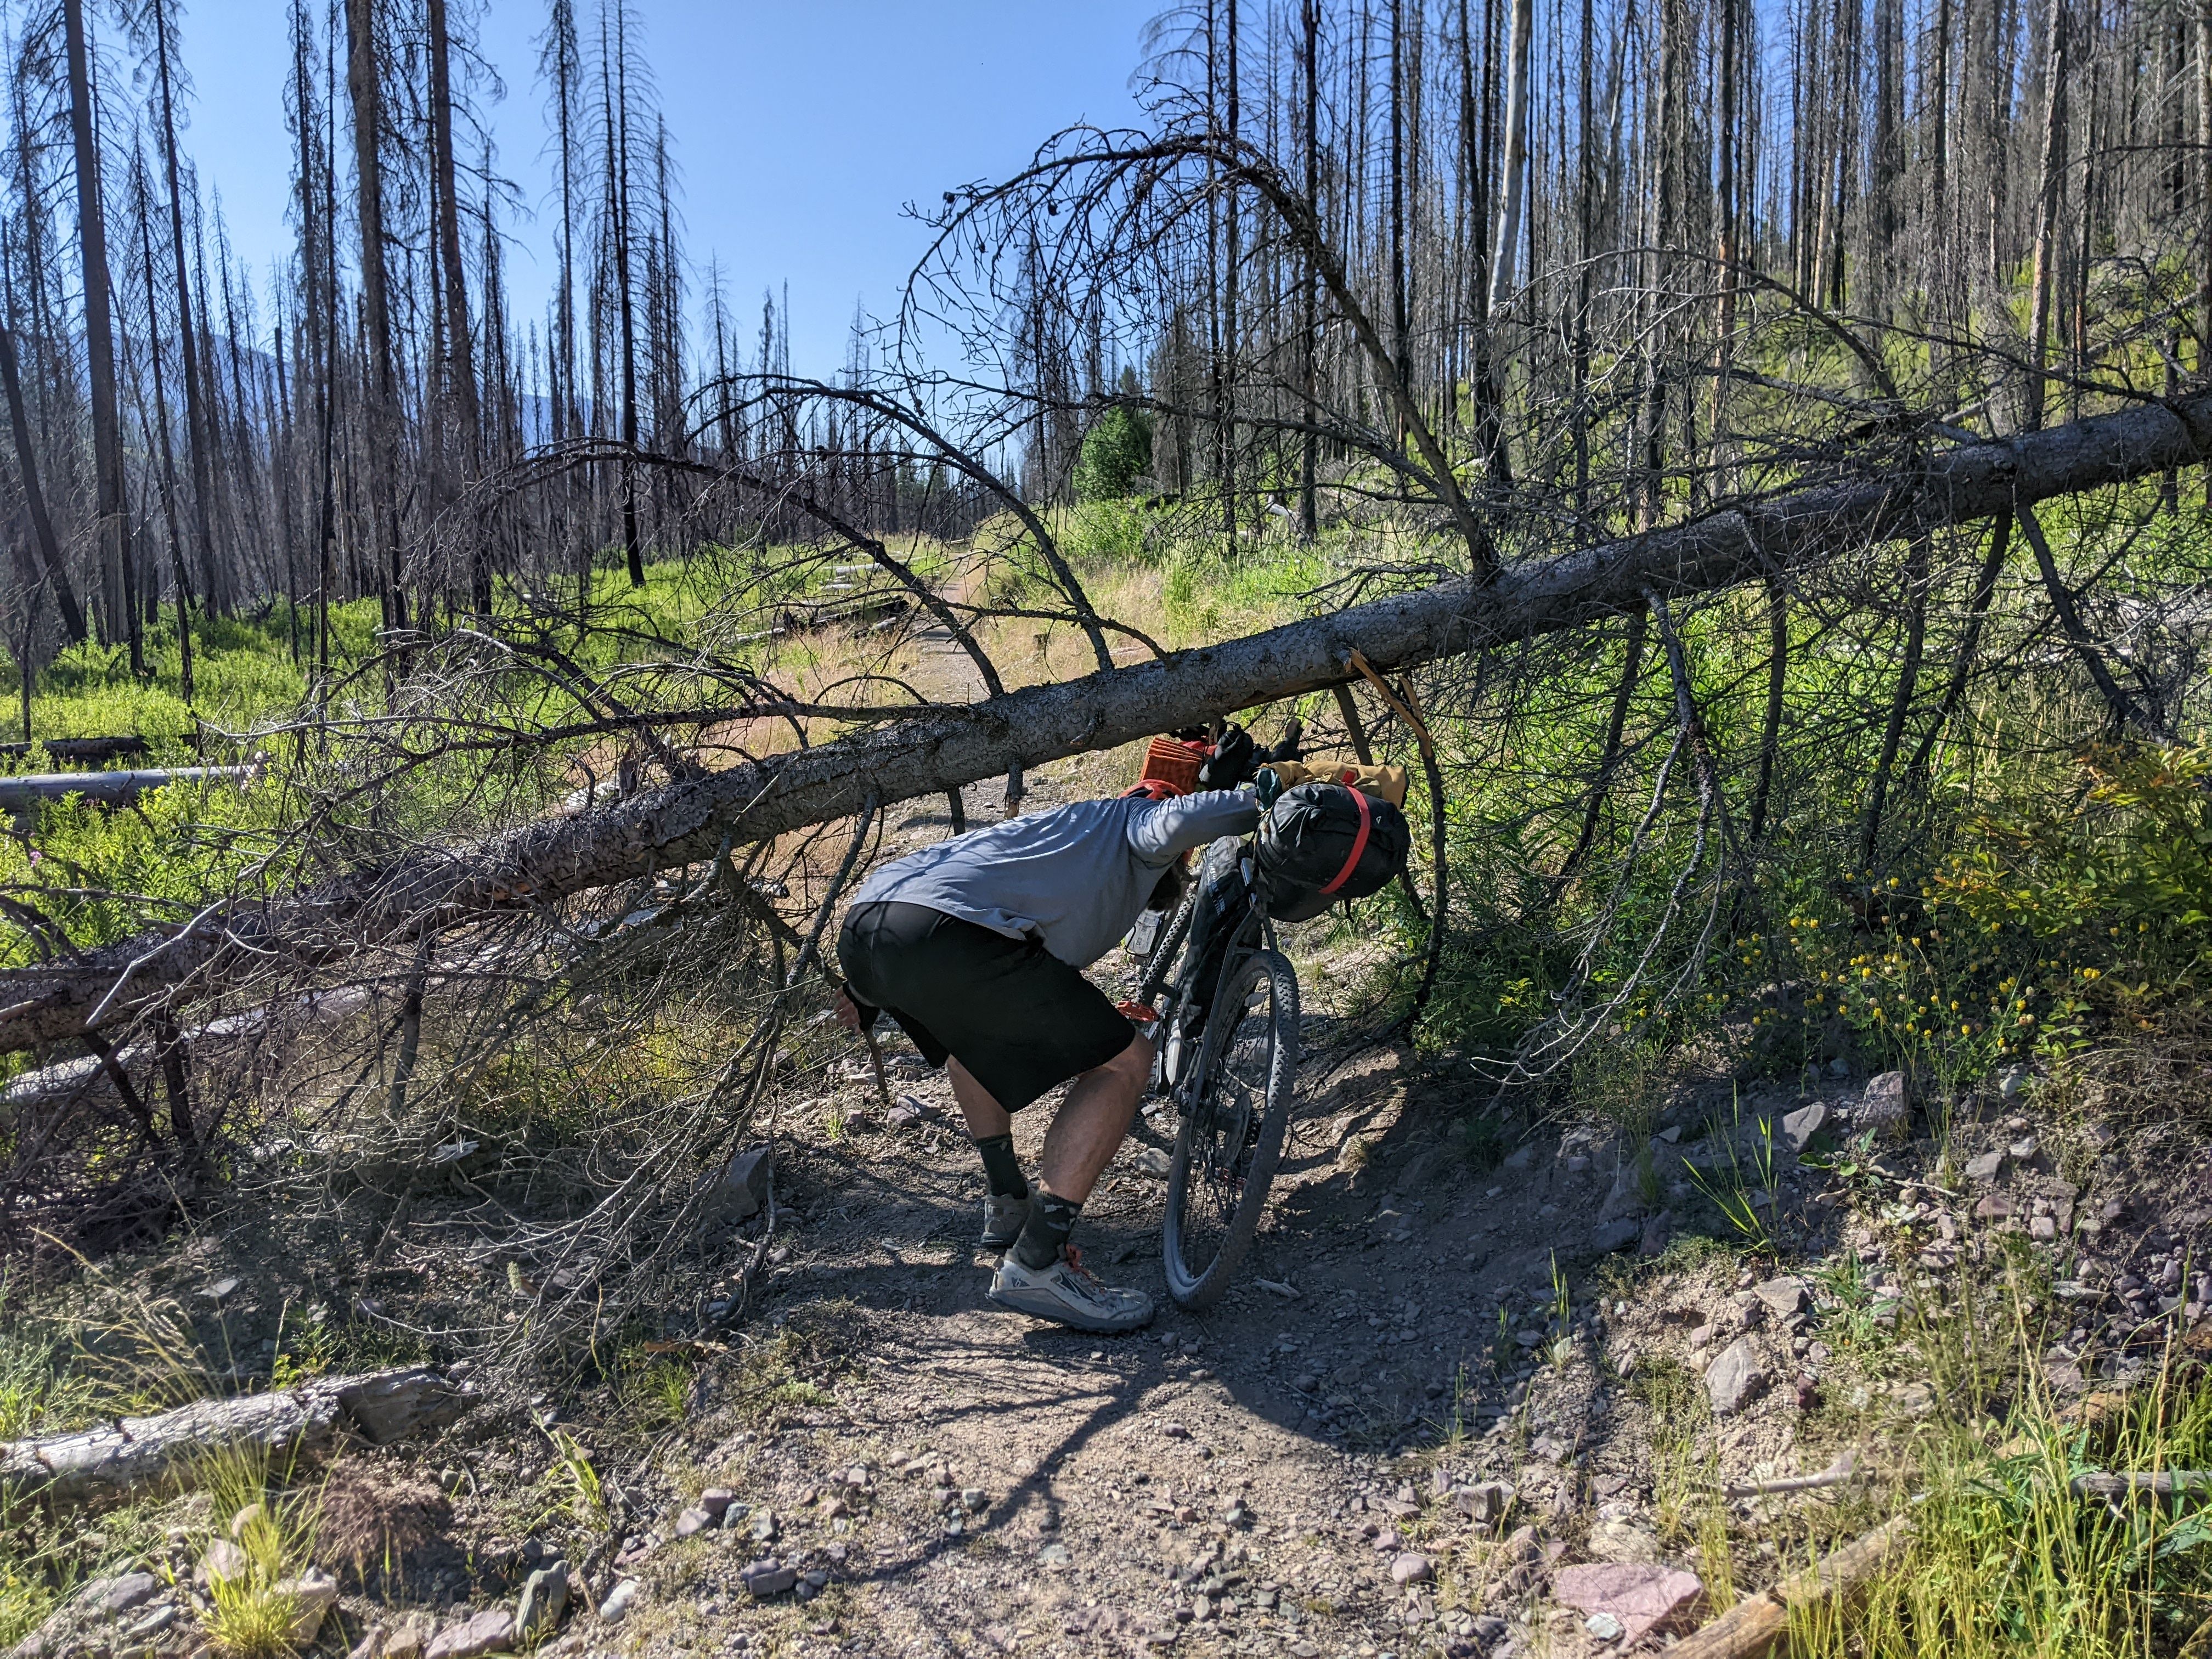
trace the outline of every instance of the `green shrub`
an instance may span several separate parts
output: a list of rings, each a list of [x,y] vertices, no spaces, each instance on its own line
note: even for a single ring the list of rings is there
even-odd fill
[[[1132,494],[1138,479],[1147,472],[1152,462],[1152,434],[1150,419],[1138,410],[1117,405],[1106,410],[1085,434],[1079,455],[1074,480],[1079,500],[1087,502],[1123,500]]]

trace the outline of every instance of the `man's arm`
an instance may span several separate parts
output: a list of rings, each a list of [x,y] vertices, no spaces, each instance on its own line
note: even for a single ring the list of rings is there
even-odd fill
[[[1179,854],[1225,836],[1239,836],[1250,832],[1258,823],[1261,811],[1252,793],[1244,790],[1206,792],[1159,803],[1141,803],[1130,819],[1127,838],[1140,860],[1150,866],[1164,866]]]

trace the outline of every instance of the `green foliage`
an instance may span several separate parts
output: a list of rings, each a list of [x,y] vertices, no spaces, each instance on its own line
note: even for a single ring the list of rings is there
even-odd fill
[[[1758,1017],[1772,1029],[1795,1024],[1816,1041],[1819,1026],[1839,1024],[1866,1050],[1945,1079],[1978,1074],[2006,1055],[2075,1052],[2103,1036],[2154,1029],[2161,1010],[2195,993],[2212,939],[2212,811],[2204,787],[2212,760],[2203,748],[2150,748],[2094,751],[2078,759],[2071,788],[2029,795],[2014,810],[1984,811],[1948,823],[1920,874],[1861,878],[1808,899],[1772,937],[1734,939],[1733,964],[1804,988],[1796,1007],[1769,1007]]]
[[[129,810],[112,811],[75,796],[40,806],[32,834],[0,838],[0,891],[41,915],[78,949],[113,942],[152,922],[188,920],[212,892],[230,890],[270,853],[283,813],[281,788],[266,781],[241,787],[182,782],[142,795]],[[0,967],[28,966],[55,947],[55,933],[18,925],[0,932]]]
[[[0,1441],[25,1438],[74,1427],[91,1419],[99,1402],[97,1392],[88,1380],[71,1367],[59,1337],[9,1308],[5,1284],[0,1284]]]
[[[1106,409],[1086,433],[1079,451],[1073,480],[1079,499],[1085,502],[1118,501],[1131,495],[1139,479],[1150,470],[1152,453],[1152,428],[1149,418],[1140,411],[1119,404]]]
[[[2187,1641],[2212,1619],[2212,1509],[2203,1501],[2105,1503],[2075,1494],[2069,1483],[2082,1474],[2204,1468],[2212,1455],[2212,1379],[2185,1383],[2170,1373],[2131,1395],[2122,1420],[2103,1433],[2063,1420],[2047,1398],[2033,1390],[2000,1440],[1989,1425],[1953,1424],[1923,1441],[1913,1531],[1905,1559],[1877,1585],[1847,1626],[1832,1613],[1798,1620],[1791,1650],[1810,1656],[1896,1659],[1937,1652],[1972,1656],[2085,1656],[2117,1659],[2192,1651]]]

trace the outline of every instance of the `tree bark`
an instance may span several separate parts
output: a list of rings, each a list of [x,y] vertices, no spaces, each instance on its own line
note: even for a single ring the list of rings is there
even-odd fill
[[[99,1505],[127,1500],[211,1467],[210,1452],[234,1448],[276,1453],[310,1452],[332,1446],[349,1436],[384,1445],[453,1422],[473,1401],[473,1391],[425,1368],[317,1379],[285,1391],[194,1401],[151,1416],[118,1419],[94,1427],[40,1439],[0,1443],[0,1491],[16,1502],[33,1499],[58,1506]]]
[[[427,0],[429,51],[429,111],[446,342],[442,387],[455,421],[453,472],[439,466],[434,472],[448,491],[465,485],[481,462],[480,420],[471,342],[465,269],[462,261],[456,185],[449,33],[446,0]],[[471,549],[471,597],[480,609],[489,610],[491,600],[488,547],[480,536]],[[442,507],[451,495],[442,493],[433,507]],[[442,438],[430,440],[443,449]]]
[[[133,672],[143,672],[143,648],[125,548],[125,487],[99,155],[94,134],[88,54],[82,0],[64,0],[63,9],[70,99],[70,122],[77,197],[94,464],[97,530],[102,574],[102,589],[111,634],[118,624],[129,639]]]
[[[2201,0],[2197,21],[2200,161],[2203,172],[2201,207],[2205,229],[2200,259],[2197,371],[2200,377],[2212,383],[2212,0]],[[2206,507],[2212,509],[2212,468],[2208,468],[2205,481]]]
[[[1913,538],[1905,569],[1905,630],[1903,657],[1863,817],[1858,868],[1872,872],[1890,781],[1905,728],[1917,690],[1924,645],[1930,552],[1929,539],[1925,535]]]
[[[204,604],[219,612],[227,608],[216,564],[216,551],[210,515],[213,489],[209,466],[207,415],[186,264],[179,157],[172,84],[174,48],[169,38],[171,0],[154,0],[150,11],[155,31],[156,73],[176,298],[178,331],[187,424],[187,447],[193,488],[193,525],[200,575],[200,596]],[[179,580],[180,630],[189,632],[189,586]]]
[[[1503,190],[1495,234],[1489,309],[1493,318],[1512,295],[1516,279],[1516,260],[1521,232],[1528,155],[1530,58],[1534,0],[1513,0],[1510,26]]]
[[[1823,1605],[1846,1606],[1868,1589],[1873,1578],[1901,1553],[1911,1538],[1911,1517],[1899,1516],[1770,1589],[1734,1606],[1668,1650],[1678,1659],[1762,1659],[1779,1648],[1789,1632],[1793,1611],[1801,1618]]]
[[[210,915],[189,928],[151,933],[69,962],[0,973],[0,1053],[78,1036],[102,1002],[113,1025],[163,994],[173,1000],[219,988],[228,963],[282,940],[295,962],[342,958],[366,940],[395,938],[471,915],[542,907],[574,894],[714,855],[725,841],[753,842],[856,812],[871,796],[885,804],[944,792],[1007,771],[1121,744],[1176,726],[1344,683],[1354,649],[1382,672],[1617,617],[1645,600],[1713,591],[1862,548],[2011,511],[2017,519],[2035,502],[2212,459],[2212,392],[1941,453],[1911,472],[1811,488],[1680,525],[1507,568],[1488,580],[1462,579],[1139,665],[1025,689],[971,705],[933,708],[842,739],[670,784],[574,817],[538,820],[469,846],[428,848],[280,900]]]
[[[2057,214],[2063,189],[2067,143],[2066,115],[2069,47],[2066,0],[2052,0],[2049,9],[2047,58],[2044,79],[2045,129],[2033,259],[2028,379],[2026,389],[2023,426],[2031,430],[2041,426],[2046,405],[2045,367],[2049,346]]]
[[[386,627],[397,629],[406,625],[406,609],[395,509],[391,500],[398,491],[395,419],[395,379],[390,326],[380,157],[381,84],[375,33],[374,0],[346,0],[348,75],[356,171],[356,204],[360,235],[364,322],[368,336],[371,380],[366,417],[373,542],[380,544],[384,556],[378,578],[383,592]]]
[[[47,579],[53,591],[68,638],[73,643],[82,643],[88,636],[87,622],[64,567],[40,483],[37,459],[23,397],[14,330],[0,325],[0,382],[3,382],[12,434],[26,505]]]

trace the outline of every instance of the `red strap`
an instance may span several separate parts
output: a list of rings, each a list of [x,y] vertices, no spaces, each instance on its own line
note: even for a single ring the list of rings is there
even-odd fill
[[[1358,866],[1368,842],[1371,823],[1371,815],[1367,798],[1364,792],[1355,788],[1349,791],[1353,795],[1359,815],[1359,826],[1350,854],[1344,866],[1335,877],[1320,890],[1325,894],[1334,894],[1350,878]]]

